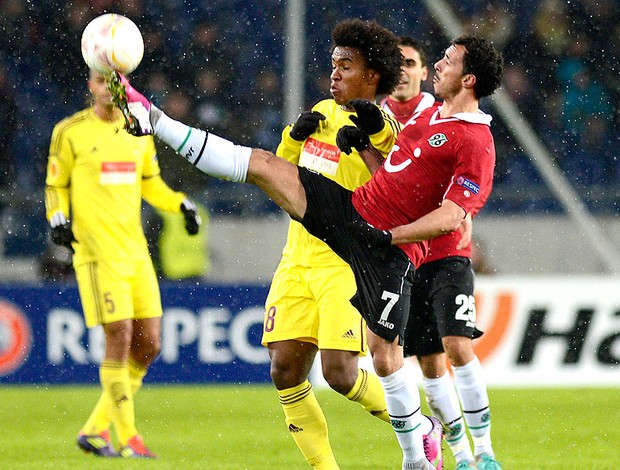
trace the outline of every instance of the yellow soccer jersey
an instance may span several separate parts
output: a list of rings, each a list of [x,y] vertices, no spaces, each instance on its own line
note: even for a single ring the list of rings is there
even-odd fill
[[[362,185],[370,179],[370,173],[359,155],[355,150],[349,155],[342,153],[335,143],[338,130],[345,125],[353,125],[349,117],[355,113],[346,111],[332,99],[327,99],[316,104],[312,109],[323,114],[327,119],[320,121],[318,129],[303,142],[296,141],[290,137],[291,125],[284,129],[281,142],[277,150],[277,155],[303,167],[316,171],[340,184],[347,189],[352,190]],[[290,221],[287,242],[283,250],[283,257],[301,266],[333,266],[345,263],[324,242],[309,234],[301,224],[295,221]],[[384,113],[386,124],[383,130],[370,138],[372,143],[385,157],[395,142],[400,127],[397,121]]]
[[[178,212],[185,195],[170,188],[161,180],[153,137],[134,137],[123,130],[123,118],[109,123],[98,118],[91,107],[60,121],[53,130],[48,161],[46,183],[46,213],[48,219],[59,210],[72,220],[72,229],[77,242],[72,243],[75,250],[74,263],[78,265],[87,262],[106,260],[130,260],[147,259],[149,255],[141,221],[141,202],[143,197],[151,204],[165,211]]]

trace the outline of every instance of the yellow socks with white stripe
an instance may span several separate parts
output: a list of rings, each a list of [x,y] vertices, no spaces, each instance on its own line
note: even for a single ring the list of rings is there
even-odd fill
[[[126,363],[108,360],[104,360],[100,367],[100,379],[103,389],[103,393],[107,394],[111,404],[110,408],[112,421],[115,427],[120,446],[126,445],[129,439],[138,433],[135,424],[134,403],[130,385],[129,374]]]
[[[345,396],[348,400],[360,403],[366,411],[378,418],[389,423],[391,421],[387,412],[384,392],[378,377],[364,369],[360,368],[358,371],[358,376],[351,390]]]
[[[494,455],[492,448],[490,431],[491,427],[491,419],[488,395],[481,365],[478,358],[476,357],[465,366],[457,367],[453,367],[454,377],[456,388],[462,405],[463,413],[466,422],[474,444],[474,454],[477,456],[483,453],[488,453]]]
[[[441,421],[446,429],[445,439],[449,446],[455,458],[457,464],[462,461],[470,462],[474,460],[469,440],[468,439],[459,401],[455,388],[448,372],[442,376],[434,379],[424,378],[422,383],[426,398],[427,403],[433,415]]]
[[[326,419],[314,394],[311,384],[307,380],[297,386],[282,390],[277,390],[280,402],[283,409],[288,430],[307,461],[313,468],[323,470],[339,470],[329,442]]]
[[[391,422],[400,446],[403,452],[403,468],[407,468],[416,462],[426,458],[423,446],[422,434],[430,432],[432,425],[428,419],[422,419],[420,396],[413,375],[408,367],[404,366],[392,374],[379,378],[384,390],[386,403]]]
[[[218,178],[239,182],[245,182],[249,165],[249,161],[252,149],[248,147],[237,145],[216,135],[186,125],[171,118],[155,106],[151,106],[150,117],[153,126],[154,134],[197,168],[205,173]]]

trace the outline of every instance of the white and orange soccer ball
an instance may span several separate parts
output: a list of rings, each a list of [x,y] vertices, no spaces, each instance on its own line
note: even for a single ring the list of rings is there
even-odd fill
[[[123,15],[108,13],[94,18],[84,29],[81,40],[81,50],[84,60],[89,68],[103,74],[108,73],[115,70],[123,74],[129,74],[137,68],[143,58],[144,50],[144,42],[139,29],[133,21]]]

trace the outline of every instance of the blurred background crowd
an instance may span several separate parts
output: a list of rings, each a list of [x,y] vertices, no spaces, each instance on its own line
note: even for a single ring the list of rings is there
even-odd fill
[[[131,79],[170,115],[241,143],[276,150],[284,123],[283,102],[287,87],[284,82],[285,0],[88,0],[32,2],[27,0],[0,0],[0,217],[5,256],[31,256],[43,253],[47,237],[43,200],[46,162],[52,127],[59,120],[84,107],[87,101],[86,70],[80,51],[80,36],[88,21],[107,11],[129,16],[141,28],[145,41],[145,57]],[[504,88],[545,145],[558,166],[595,214],[613,214],[620,211],[620,55],[620,3],[614,0],[473,0],[449,2],[468,30],[491,39],[504,53],[506,64]],[[325,0],[306,3],[306,108],[329,95],[331,28],[347,16],[374,19],[399,35],[418,37],[426,47],[430,69],[449,42],[420,1],[384,0],[377,7],[355,0]],[[562,211],[536,169],[511,135],[510,126],[496,117],[493,123],[498,159],[494,192],[484,211],[498,213],[550,213]],[[173,188],[185,190],[214,213],[260,218],[280,212],[259,190],[206,178],[162,146],[158,150],[164,178]],[[493,114],[491,107],[483,100],[482,107]],[[432,92],[431,79],[424,86]]]

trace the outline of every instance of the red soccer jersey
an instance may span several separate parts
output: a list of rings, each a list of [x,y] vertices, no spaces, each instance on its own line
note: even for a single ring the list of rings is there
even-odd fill
[[[380,229],[388,230],[396,226],[408,224],[439,207],[444,199],[449,199],[463,208],[466,212],[479,211],[491,192],[495,158],[494,142],[490,130],[491,116],[483,113],[460,113],[448,118],[440,118],[440,106],[434,106],[424,111],[404,127],[388,157],[380,169],[376,171],[369,182],[354,191],[352,204],[367,222]],[[399,245],[417,268],[427,255],[428,242]]]
[[[403,125],[407,123],[407,121],[427,108],[440,103],[436,102],[434,96],[431,94],[426,92],[422,92],[404,103],[393,99],[389,96],[387,96],[381,100],[380,107],[389,114],[395,117]]]

